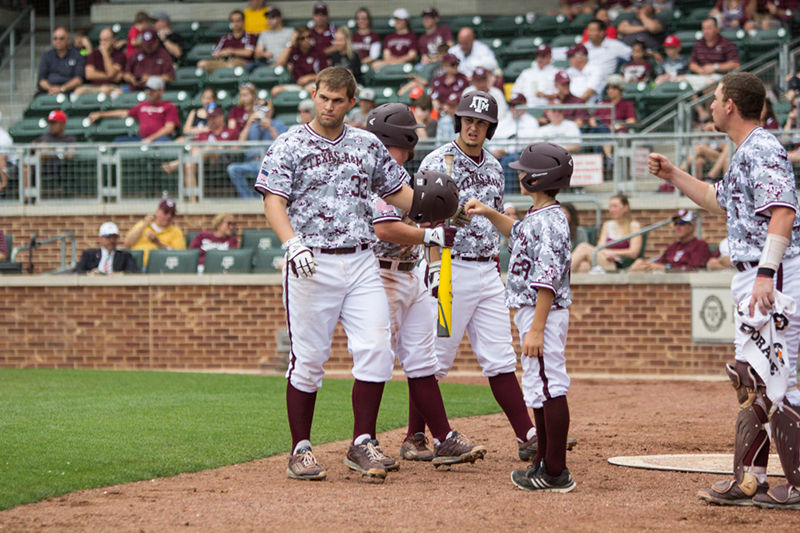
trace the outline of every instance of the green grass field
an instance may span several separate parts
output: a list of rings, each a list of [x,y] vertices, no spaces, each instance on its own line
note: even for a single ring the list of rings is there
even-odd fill
[[[88,371],[21,369],[0,369],[0,510],[78,490],[202,470],[288,452],[291,442],[284,409],[286,380],[280,377],[136,371]],[[318,395],[311,441],[316,444],[349,438],[352,430],[351,380],[327,379]],[[450,418],[500,412],[488,387],[442,384],[442,391]],[[405,426],[407,417],[407,387],[404,381],[393,381],[386,386],[378,422],[378,432]]]

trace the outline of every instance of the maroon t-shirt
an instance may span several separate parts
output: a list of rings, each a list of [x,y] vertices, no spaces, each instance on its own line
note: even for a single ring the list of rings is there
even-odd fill
[[[242,49],[255,50],[257,39],[257,35],[244,32],[243,35],[237,38],[231,33],[224,36],[219,39],[212,53],[212,54],[216,54],[223,49],[227,48],[236,49]]]
[[[199,249],[200,251],[198,263],[202,265],[204,263],[206,252],[213,249],[226,250],[237,248],[238,241],[236,236],[224,237],[216,237],[212,231],[202,231],[195,236],[189,246],[189,249]]]
[[[636,119],[636,115],[633,103],[627,100],[622,99],[614,105],[615,117],[615,121],[619,123],[631,118]],[[599,108],[594,111],[594,117],[598,120],[600,120],[610,127],[611,125],[611,109]],[[610,100],[605,100],[600,103],[606,104],[610,104]],[[616,131],[627,131],[624,127],[623,129]]]
[[[622,75],[626,82],[631,82],[648,81],[652,79],[654,70],[651,63],[646,60],[631,60],[622,67]]]
[[[658,263],[666,264],[670,265],[670,269],[689,270],[704,268],[711,255],[710,249],[706,242],[697,238],[695,238],[684,244],[677,241],[673,242],[657,260]]]
[[[435,78],[431,85],[431,98],[441,102],[445,102],[450,94],[455,93],[459,95],[470,85],[469,79],[463,74],[459,72],[454,79],[453,82],[448,84],[444,74]]]
[[[448,26],[444,25],[439,25],[434,33],[420,35],[417,40],[417,48],[420,56],[435,57],[439,46],[448,42],[453,42],[453,36]]]
[[[249,117],[249,113],[243,108],[237,105],[231,108],[228,115],[228,122],[232,119],[236,121],[236,127],[234,128],[238,135],[241,131],[247,121]]]
[[[315,48],[324,54],[325,49],[331,46],[336,30],[335,26],[333,24],[329,24],[326,28],[319,32],[315,27],[310,28],[311,37]]]
[[[139,78],[145,75],[164,75],[174,80],[175,74],[173,60],[169,53],[160,45],[153,54],[149,55],[140,50],[133,54],[127,61],[125,71],[130,73]],[[144,81],[140,85],[134,88],[144,88]]]
[[[370,49],[373,43],[380,42],[380,36],[374,32],[364,35],[354,32],[352,35],[352,40],[353,48],[359,55],[362,60],[369,57]]]
[[[581,108],[579,109],[563,109],[563,115],[566,120],[576,121],[587,121],[589,117],[589,111],[585,108]],[[563,104],[586,104],[585,100],[579,97],[569,93],[566,98],[559,101]]]
[[[417,38],[415,34],[409,32],[404,34],[393,33],[386,36],[383,46],[384,50],[389,50],[393,57],[400,57],[405,55],[411,50],[417,50]]]
[[[102,55],[99,49],[96,49],[88,55],[86,61],[87,66],[91,65],[93,68],[99,72],[105,73],[105,67]],[[111,51],[111,56],[110,58],[113,64],[117,64],[121,66],[123,71],[125,70],[126,62],[125,54],[121,51],[116,49]],[[111,80],[107,78],[106,80],[91,80],[89,84],[100,85],[111,82]]]
[[[142,138],[147,137],[156,132],[170,122],[174,123],[177,128],[180,124],[178,111],[175,105],[169,101],[163,100],[156,104],[146,100],[138,104],[127,112],[132,117],[139,123],[139,134]]]
[[[701,66],[709,64],[722,63],[729,61],[739,61],[738,50],[733,42],[721,36],[717,43],[710,47],[708,47],[704,39],[697,40],[692,50],[690,61],[696,63]]]
[[[238,140],[238,134],[235,130],[224,128],[219,134],[215,134],[210,131],[204,132],[197,135],[194,140],[198,142],[224,142]]]
[[[303,53],[299,47],[293,47],[289,55],[288,64],[292,66],[291,71],[293,80],[296,81],[305,75],[319,72],[328,66],[328,61],[327,57],[322,50],[314,47],[311,48],[308,53]]]

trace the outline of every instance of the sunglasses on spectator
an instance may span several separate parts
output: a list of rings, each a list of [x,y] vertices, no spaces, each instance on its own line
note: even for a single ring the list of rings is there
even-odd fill
[[[679,226],[688,225],[692,223],[685,221],[675,221],[674,224],[675,226]]]
[[[67,38],[69,37],[65,36],[55,35],[57,36],[53,36],[53,40],[64,40],[69,39]]]

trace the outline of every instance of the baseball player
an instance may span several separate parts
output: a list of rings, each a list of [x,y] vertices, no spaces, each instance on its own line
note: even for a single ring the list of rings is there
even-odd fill
[[[445,377],[453,363],[457,350],[465,331],[497,401],[509,420],[518,439],[519,457],[524,460],[531,459],[536,452],[536,432],[525,405],[520,387],[515,374],[516,356],[512,343],[509,312],[504,303],[504,289],[499,270],[499,233],[486,217],[477,217],[457,229],[452,250],[452,318],[451,337],[436,337],[436,352],[439,363],[437,377]],[[461,96],[454,118],[455,131],[458,135],[455,140],[437,149],[424,158],[419,171],[446,172],[448,156],[453,156],[452,177],[459,189],[460,205],[474,197],[498,211],[503,209],[504,176],[501,165],[483,146],[485,141],[491,138],[497,126],[497,105],[493,96],[481,91],[474,91]],[[432,295],[438,291],[438,262],[431,262],[428,280]],[[414,411],[409,415],[409,432],[424,431],[424,421]]]
[[[733,277],[731,289],[734,303],[750,299],[748,311],[752,317],[756,307],[766,315],[773,307],[777,290],[795,301],[796,309],[800,309],[800,221],[793,168],[781,143],[758,124],[766,93],[763,84],[755,75],[748,73],[734,73],[725,75],[716,88],[711,106],[712,117],[716,128],[726,133],[737,147],[724,178],[712,186],[676,168],[663,154],[649,154],[649,171],[674,185],[700,206],[710,211],[726,213],[728,238],[732,262],[739,272]],[[800,392],[797,388],[796,372],[800,313],[787,313],[782,359],[788,379],[785,391],[768,390],[765,383],[772,380],[770,375],[761,375],[749,361],[745,349],[749,336],[742,328],[735,332],[735,364],[725,367],[737,393],[740,409],[737,419],[734,452],[734,478],[715,483],[710,489],[701,490],[697,496],[710,503],[725,505],[756,505],[761,507],[800,509]],[[768,488],[766,472],[769,450],[769,427],[788,483]]]
[[[407,173],[392,158],[384,146],[371,133],[344,125],[344,116],[355,103],[356,82],[349,70],[332,66],[319,73],[312,96],[316,110],[315,119],[278,137],[265,156],[254,187],[264,196],[265,216],[286,250],[283,288],[290,342],[286,404],[293,445],[287,472],[290,479],[325,480],[326,470],[318,464],[311,450],[310,434],[317,390],[322,386],[323,365],[329,357],[332,334],[338,321],[344,326],[353,360],[354,384],[352,394],[354,417],[353,439],[346,456],[345,465],[361,473],[364,481],[382,483],[386,475],[385,458],[374,443],[376,420],[385,382],[391,379],[393,365],[388,304],[371,248],[375,240],[372,228],[372,197],[373,193],[422,220],[413,191],[406,185]]]
[[[433,461],[434,465],[472,462],[485,456],[485,446],[471,444],[466,436],[451,429],[435,375],[438,366],[435,351],[436,307],[424,284],[424,274],[417,265],[422,257],[422,245],[452,246],[456,229],[450,227],[420,228],[400,211],[379,198],[375,202],[373,221],[376,235],[380,239],[374,249],[380,269],[380,274],[389,303],[393,349],[407,377],[409,392],[409,409],[419,411],[426,424],[430,427],[434,440],[434,452],[427,448],[425,432],[409,433],[401,446],[400,456],[408,460]],[[373,109],[367,116],[366,129],[377,136],[399,165],[413,158],[413,151],[418,139],[416,129],[425,126],[418,124],[410,107],[400,103],[388,103]],[[458,191],[450,178],[430,172],[415,175],[415,194],[422,183],[434,185],[438,176],[452,187],[443,190],[442,200],[450,206],[451,215],[458,209]]]
[[[511,473],[512,483],[519,488],[532,491],[569,492],[577,487],[566,466],[567,437],[570,418],[566,395],[571,381],[566,371],[565,346],[569,321],[571,248],[569,224],[555,197],[559,189],[568,187],[573,169],[573,160],[564,148],[554,144],[543,142],[530,145],[523,150],[519,160],[509,166],[518,171],[522,192],[533,199],[533,206],[522,221],[507,216],[473,198],[465,206],[467,215],[484,215],[509,241],[510,257],[505,296],[508,308],[516,308],[515,321],[519,331],[523,371],[522,381],[526,404],[534,410],[538,440],[538,451],[528,470],[516,470]]]

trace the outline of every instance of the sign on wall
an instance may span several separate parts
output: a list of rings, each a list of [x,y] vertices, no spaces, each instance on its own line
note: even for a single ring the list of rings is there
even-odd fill
[[[693,342],[733,343],[735,328],[734,313],[735,307],[728,287],[696,287],[692,286],[692,330],[691,334]]]
[[[573,155],[574,170],[570,182],[570,187],[593,185],[598,185],[603,183],[603,161],[602,154],[577,154]]]

